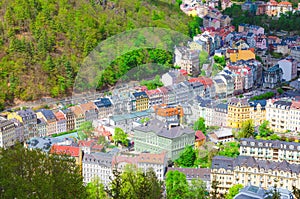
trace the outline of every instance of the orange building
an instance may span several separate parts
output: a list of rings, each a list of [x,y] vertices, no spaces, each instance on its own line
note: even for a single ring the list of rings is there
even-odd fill
[[[195,132],[195,148],[199,148],[204,144],[206,140],[206,136],[201,132],[203,131],[199,131],[199,130]]]
[[[153,107],[155,114],[157,118],[162,120],[171,121],[175,119],[178,119],[181,124],[183,119],[184,114],[183,109],[182,107],[178,105],[179,106],[172,106],[164,104],[160,104],[162,105],[157,105]]]

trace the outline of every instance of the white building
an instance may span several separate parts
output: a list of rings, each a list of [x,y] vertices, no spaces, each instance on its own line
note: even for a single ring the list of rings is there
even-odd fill
[[[293,79],[297,77],[297,63],[294,59],[288,58],[284,59],[283,59],[279,61],[278,62],[279,67],[282,69],[283,73],[283,74],[282,78],[287,81],[291,81]]]
[[[6,148],[12,146],[13,146],[16,141],[15,134],[15,125],[13,121],[11,120],[0,120],[0,147],[2,147]]]
[[[115,155],[119,150],[115,147],[111,152],[107,153],[101,153],[103,152],[98,153],[84,154],[82,162],[82,168],[83,182],[87,184],[88,183],[97,178],[105,185],[108,185],[111,180],[113,176],[112,167],[113,163],[113,159]]]

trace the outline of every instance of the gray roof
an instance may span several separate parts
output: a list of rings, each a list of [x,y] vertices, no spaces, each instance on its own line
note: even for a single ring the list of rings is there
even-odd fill
[[[139,126],[133,129],[136,130],[141,131],[146,133],[147,132],[153,132],[157,134],[157,136],[164,137],[169,139],[173,139],[181,136],[185,134],[194,134],[195,132],[191,128],[187,127],[177,126],[178,127],[173,127],[169,129],[165,123],[157,119],[154,119],[142,126]]]
[[[210,177],[211,171],[209,168],[178,168],[168,167],[168,171],[174,171],[176,170],[185,174],[187,179],[197,179],[199,178],[205,181],[210,181]]]
[[[299,174],[300,172],[300,168],[298,164],[291,164],[284,160],[282,162],[278,162],[266,160],[257,160],[253,157],[249,156],[239,156],[236,158],[230,158],[222,156],[217,156],[213,158],[212,163],[212,169],[215,169],[224,168],[227,170],[233,170],[233,168],[239,166],[243,166],[261,169],[268,170],[286,171]]]
[[[45,152],[48,152],[53,144],[59,143],[64,141],[64,139],[48,137],[34,137],[27,141],[26,142],[27,147],[30,149],[39,149]]]
[[[95,164],[102,165],[106,167],[112,167],[112,164],[114,156],[119,152],[119,149],[115,148],[113,150],[107,153],[99,152],[88,154],[84,154],[82,161],[83,163],[90,164]]]
[[[251,138],[242,138],[240,141],[241,146],[244,146],[264,148],[282,149],[290,151],[299,151],[300,153],[300,143],[292,142],[288,142],[276,140],[258,140]]]
[[[239,194],[234,197],[234,199],[264,199],[267,193],[264,189],[259,187],[253,186],[249,185],[251,186],[247,186],[240,191]]]

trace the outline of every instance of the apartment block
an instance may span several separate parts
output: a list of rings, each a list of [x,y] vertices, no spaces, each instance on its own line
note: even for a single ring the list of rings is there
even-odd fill
[[[289,142],[268,140],[258,140],[250,138],[242,138],[240,141],[240,154],[246,156],[251,156],[257,159],[263,160],[278,161],[282,161],[284,160],[290,163],[296,164],[300,164],[300,143],[293,142]]]
[[[284,160],[281,162],[265,160],[257,160],[253,157],[249,156],[240,156],[236,158],[232,158],[221,156],[215,156],[212,161],[211,176],[211,182],[215,180],[221,182],[218,186],[218,191],[223,194],[228,193],[229,188],[236,184],[242,184],[244,187],[250,184],[255,186],[259,186],[266,189],[274,186],[276,182],[277,186],[292,191],[292,186],[300,187],[300,168],[298,164],[291,164]]]

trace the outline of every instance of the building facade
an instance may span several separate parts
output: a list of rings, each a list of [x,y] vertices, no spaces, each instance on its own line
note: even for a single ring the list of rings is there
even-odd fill
[[[250,106],[247,101],[248,100],[244,99],[233,98],[229,101],[228,106],[228,111],[227,126],[233,128],[241,128],[243,123],[244,122],[250,119]]]

